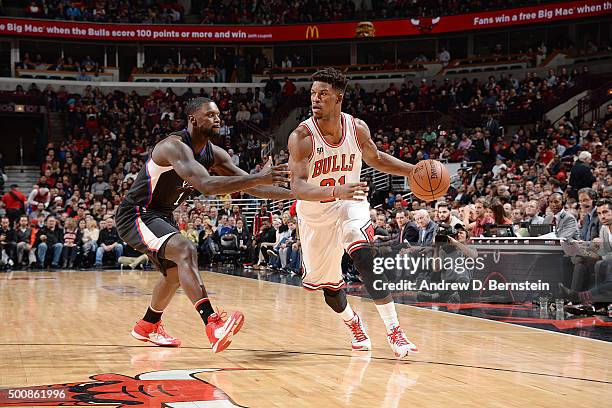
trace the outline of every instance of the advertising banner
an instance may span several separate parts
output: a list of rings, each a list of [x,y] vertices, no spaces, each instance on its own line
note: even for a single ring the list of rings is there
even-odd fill
[[[39,20],[12,18],[0,18],[0,35],[15,37],[78,40],[164,42],[203,42],[216,43],[223,42],[248,43],[306,41],[376,37],[401,37],[469,31],[531,24],[583,19],[589,17],[608,15],[612,13],[612,1],[589,0],[561,3],[551,3],[537,6],[437,17],[372,21],[263,26],[181,25],[113,24],[49,20]]]

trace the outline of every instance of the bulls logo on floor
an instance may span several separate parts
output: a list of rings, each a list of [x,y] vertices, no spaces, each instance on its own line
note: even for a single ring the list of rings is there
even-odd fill
[[[113,406],[120,408],[135,406],[154,407],[179,407],[184,408],[209,407],[242,407],[232,401],[225,392],[213,385],[194,376],[199,373],[241,369],[194,369],[184,370],[153,371],[132,377],[117,374],[100,374],[89,377],[91,381],[16,388],[6,388],[0,389],[0,406],[18,407],[23,406],[92,406],[96,405]]]

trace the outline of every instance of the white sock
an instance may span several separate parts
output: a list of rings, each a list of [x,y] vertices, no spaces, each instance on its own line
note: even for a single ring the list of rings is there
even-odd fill
[[[399,326],[399,323],[394,303],[393,301],[382,305],[375,305],[386,327],[387,332],[389,332],[395,327]]]
[[[347,305],[344,311],[343,311],[339,313],[341,318],[344,320],[342,321],[348,322],[352,320],[356,315],[347,301]]]

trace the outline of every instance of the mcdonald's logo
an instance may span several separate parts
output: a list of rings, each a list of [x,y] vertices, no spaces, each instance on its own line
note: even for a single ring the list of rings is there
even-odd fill
[[[308,26],[306,29],[306,35],[305,33],[306,39],[315,38],[319,39],[319,31],[318,26]]]

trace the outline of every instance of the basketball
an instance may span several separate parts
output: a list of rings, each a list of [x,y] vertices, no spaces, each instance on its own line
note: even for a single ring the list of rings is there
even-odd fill
[[[422,160],[415,167],[412,175],[409,179],[411,190],[418,199],[426,201],[432,201],[444,196],[450,185],[450,177],[448,169],[440,162],[436,160]]]

